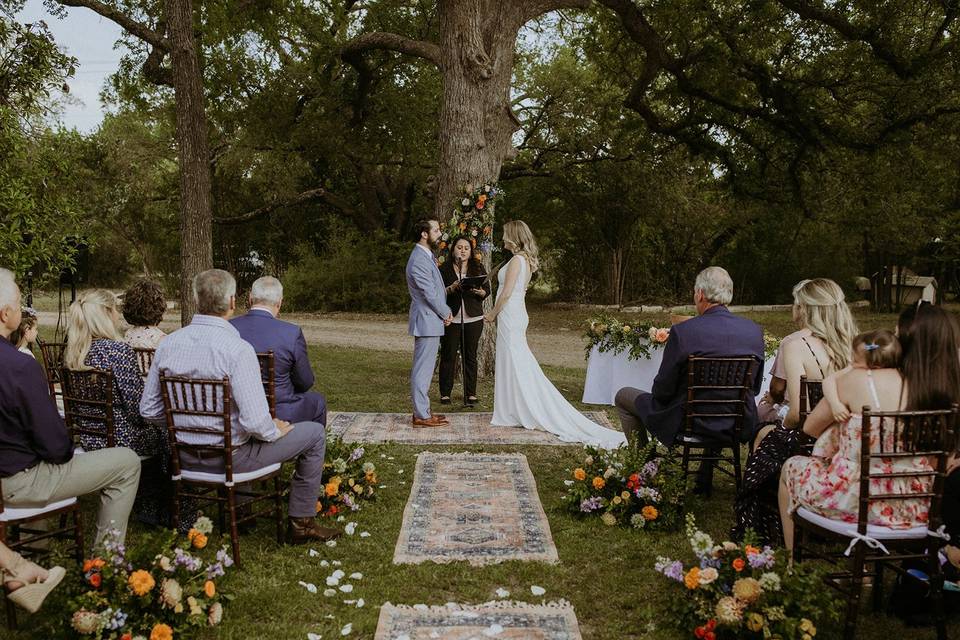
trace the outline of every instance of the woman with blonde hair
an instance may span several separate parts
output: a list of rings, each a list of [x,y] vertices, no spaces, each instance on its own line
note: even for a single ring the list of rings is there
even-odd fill
[[[735,502],[736,525],[733,532],[735,538],[742,539],[747,529],[752,529],[765,542],[777,544],[782,536],[781,520],[776,499],[777,484],[782,466],[788,458],[801,452],[803,445],[816,439],[821,433],[806,433],[798,428],[800,403],[800,380],[804,375],[808,381],[819,381],[849,366],[853,341],[858,331],[841,287],[830,279],[816,278],[799,281],[793,288],[793,319],[801,328],[781,341],[771,373],[770,391],[760,402],[758,414],[773,424],[759,431],[754,449],[745,465],[743,487]]]
[[[521,426],[528,429],[539,429],[553,433],[566,442],[580,442],[604,448],[615,448],[627,442],[624,434],[597,424],[587,419],[567,401],[546,377],[528,345],[526,335],[529,319],[525,304],[525,296],[532,274],[539,269],[539,254],[534,236],[523,221],[511,221],[504,224],[503,235],[504,248],[513,254],[509,261],[498,270],[499,288],[494,308],[484,316],[487,322],[497,322],[497,329],[493,426]]]
[[[83,371],[93,369],[111,371],[114,377],[113,406],[116,446],[129,448],[142,457],[154,456],[156,463],[141,471],[141,491],[134,509],[139,520],[154,524],[166,524],[165,497],[158,495],[145,495],[145,491],[156,491],[155,483],[160,483],[165,475],[166,459],[166,440],[161,429],[144,421],[140,416],[139,405],[143,390],[143,380],[133,348],[122,341],[119,325],[120,316],[116,295],[101,288],[82,292],[70,306],[68,322],[67,344],[64,353],[64,365],[68,370]],[[80,442],[85,451],[106,448],[106,437],[81,433]]]

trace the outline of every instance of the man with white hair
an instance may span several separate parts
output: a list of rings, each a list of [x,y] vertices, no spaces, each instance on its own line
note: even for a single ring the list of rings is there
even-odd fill
[[[275,368],[276,417],[292,422],[311,421],[326,425],[327,412],[325,396],[310,390],[315,380],[311,367],[303,332],[297,325],[278,319],[283,299],[283,288],[279,280],[271,276],[264,276],[254,281],[249,296],[249,310],[247,314],[234,318],[230,321],[243,339],[250,343],[258,353],[273,352]]]
[[[140,405],[140,414],[150,421],[161,422],[165,416],[159,376],[162,370],[171,375],[199,379],[229,379],[232,394],[231,421],[233,450],[233,472],[239,473],[251,472],[276,463],[296,459],[296,469],[291,481],[288,517],[288,542],[295,543],[330,540],[340,536],[340,531],[320,526],[315,517],[317,499],[323,489],[322,477],[325,448],[325,430],[322,424],[306,421],[294,424],[271,417],[261,380],[259,364],[254,349],[229,322],[236,308],[236,283],[232,275],[223,270],[210,269],[194,277],[193,286],[198,311],[189,325],[172,333],[160,343],[146,381]],[[183,450],[180,454],[182,467],[202,472],[223,473],[222,460],[218,458],[197,456]],[[192,427],[222,430],[222,420],[212,417],[193,417]],[[191,438],[190,444],[222,444],[222,437],[211,433],[210,437],[200,434],[181,434]]]
[[[95,541],[98,545],[112,528],[118,530],[123,541],[138,488],[141,467],[139,458],[132,450],[122,447],[101,449],[73,456],[74,447],[64,422],[50,396],[43,371],[35,359],[20,352],[8,339],[21,322],[21,296],[11,271],[0,267],[0,476],[2,483],[4,505],[9,508],[35,508],[99,491],[100,505],[97,520]]]
[[[685,405],[687,398],[687,372],[689,356],[718,357],[736,357],[751,356],[757,359],[758,364],[753,382],[754,395],[759,393],[763,375],[764,347],[762,330],[756,323],[733,314],[726,308],[733,298],[733,283],[727,271],[720,267],[710,266],[697,275],[694,287],[694,302],[699,316],[672,326],[665,348],[661,365],[649,393],[628,386],[619,390],[615,400],[623,430],[630,440],[644,446],[648,441],[647,431],[667,446],[673,445],[683,426]],[[732,420],[723,417],[702,420],[696,427],[707,436],[728,432],[732,427]],[[756,405],[749,401],[741,435],[745,442],[753,437],[756,424]],[[697,483],[698,492],[709,493],[712,465],[702,464]]]

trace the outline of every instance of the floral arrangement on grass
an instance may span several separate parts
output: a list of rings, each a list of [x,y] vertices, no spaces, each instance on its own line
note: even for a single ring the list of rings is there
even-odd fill
[[[688,513],[685,530],[696,559],[686,567],[682,561],[658,556],[654,570],[679,584],[686,596],[673,599],[677,615],[671,616],[685,633],[689,633],[702,640],[721,640],[737,638],[781,638],[785,640],[814,640],[818,626],[838,619],[837,599],[824,586],[820,574],[809,570],[805,567],[787,570],[785,559],[768,547],[759,548],[747,542],[740,544],[729,542],[715,544],[710,535],[697,529],[694,516]]]
[[[234,564],[225,547],[213,552],[206,548],[213,527],[210,519],[201,516],[190,530],[186,542],[181,541],[173,530],[143,535],[136,546],[120,544],[118,531],[109,532],[103,543],[104,554],[84,561],[83,570],[87,590],[71,602],[72,616],[70,626],[75,637],[120,640],[168,640],[194,637],[201,628],[219,625],[224,614],[222,601],[231,598],[220,593],[216,582]]]
[[[608,451],[587,446],[582,464],[571,471],[572,477],[564,481],[567,491],[563,498],[571,512],[583,516],[598,516],[607,526],[624,525],[639,529],[663,530],[677,528],[681,519],[686,480],[679,464],[673,457],[654,458],[657,446],[652,442],[644,448],[624,447]]]
[[[585,351],[587,358],[595,346],[602,353],[610,352],[617,354],[629,349],[629,359],[634,360],[642,358],[649,359],[654,349],[662,348],[669,337],[670,327],[660,327],[647,323],[638,322],[634,323],[622,321],[608,314],[602,313],[588,320],[585,336],[587,342]]]
[[[585,352],[587,359],[595,346],[601,353],[611,352],[617,354],[629,349],[629,360],[636,360],[642,358],[649,359],[653,351],[663,347],[670,335],[671,327],[660,327],[648,323],[624,321],[605,313],[601,313],[587,320],[587,329],[584,336],[586,340]],[[779,348],[780,338],[765,331],[763,335],[765,359],[773,357]]]
[[[493,242],[494,215],[492,207],[502,194],[495,184],[490,183],[476,188],[467,186],[452,213],[450,220],[441,224],[442,234],[440,248],[441,252],[445,251],[449,242],[460,235],[469,238],[474,251],[474,257],[480,261],[484,252],[493,252]],[[439,260],[442,264],[447,257],[441,254]]]
[[[361,501],[374,499],[377,480],[376,467],[374,463],[364,459],[366,451],[363,447],[349,448],[339,437],[328,437],[326,449],[323,475],[324,493],[317,501],[317,513],[326,516],[336,516],[345,511],[358,511],[361,507]]]

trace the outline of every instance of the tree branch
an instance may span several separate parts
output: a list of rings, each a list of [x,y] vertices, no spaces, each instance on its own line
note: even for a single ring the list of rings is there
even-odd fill
[[[341,198],[322,188],[317,188],[302,192],[290,199],[269,204],[238,216],[224,217],[214,217],[213,222],[220,225],[235,225],[247,222],[266,216],[279,209],[304,203],[313,200],[320,200],[351,215],[354,213],[353,208]]]
[[[87,8],[119,25],[128,32],[155,47],[166,51],[170,51],[170,43],[162,34],[135,20],[118,10],[97,0],[54,0],[59,4],[70,7],[80,7]]]
[[[340,50],[340,56],[351,65],[356,66],[364,52],[372,50],[390,50],[424,59],[429,61],[439,68],[441,64],[441,51],[439,46],[431,42],[410,39],[393,33],[383,32],[370,32],[358,36],[343,46]]]

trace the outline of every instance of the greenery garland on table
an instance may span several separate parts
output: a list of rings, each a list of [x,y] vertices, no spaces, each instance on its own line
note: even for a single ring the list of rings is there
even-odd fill
[[[670,327],[659,327],[650,323],[625,321],[606,313],[600,313],[590,318],[587,322],[585,353],[587,360],[595,346],[600,353],[611,352],[616,355],[629,349],[628,359],[632,360],[649,359],[654,350],[663,348],[669,336]],[[773,358],[779,347],[781,339],[765,331],[763,332],[765,359]]]
[[[493,205],[502,198],[502,193],[495,183],[488,183],[475,188],[468,184],[458,201],[449,220],[441,224],[442,234],[440,248],[441,254],[438,260],[442,264],[446,259],[445,252],[450,241],[461,236],[466,237],[470,240],[475,259],[482,260],[482,254],[492,252],[494,247],[493,242],[494,214]]]

